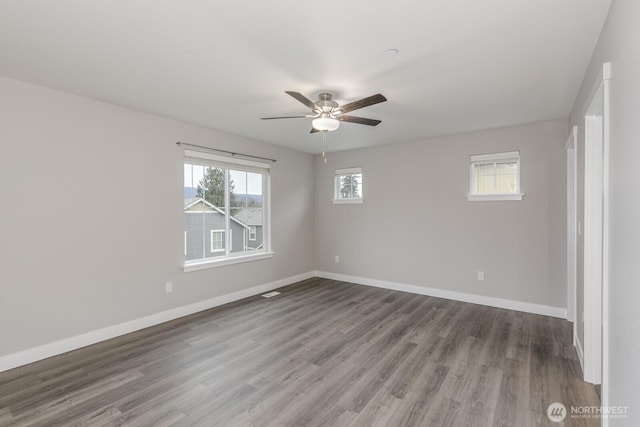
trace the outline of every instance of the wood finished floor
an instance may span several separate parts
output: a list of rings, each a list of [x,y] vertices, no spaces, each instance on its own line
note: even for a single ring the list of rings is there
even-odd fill
[[[316,278],[282,288],[282,295],[269,299],[252,297],[0,374],[0,425],[66,426],[70,425],[193,426],[503,426],[554,425],[545,416],[549,402],[562,402],[565,406],[600,405],[595,387],[580,380],[580,368],[571,340],[571,324],[559,319]],[[593,425],[584,420],[566,419],[563,425]]]

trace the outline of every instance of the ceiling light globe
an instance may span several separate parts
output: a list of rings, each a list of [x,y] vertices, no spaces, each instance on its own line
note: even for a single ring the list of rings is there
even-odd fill
[[[337,119],[330,117],[319,117],[312,120],[312,125],[316,130],[323,131],[333,131],[339,128],[340,123]]]

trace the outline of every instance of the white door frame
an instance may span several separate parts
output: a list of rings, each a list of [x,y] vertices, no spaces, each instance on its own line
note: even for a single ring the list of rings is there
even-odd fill
[[[603,115],[585,115],[585,159],[584,236],[584,380],[599,385],[601,381],[602,349],[602,295],[603,221],[603,140],[602,136],[603,128]],[[594,101],[601,101],[599,94]]]
[[[609,250],[610,228],[610,151],[610,133],[611,127],[610,96],[611,62],[605,62],[603,66],[604,116],[603,125],[603,271],[602,294],[602,373],[601,384],[602,406],[609,407],[609,272],[610,254]],[[603,422],[603,427],[608,427],[608,417]]]
[[[567,154],[567,243],[567,320],[573,323],[573,344],[576,345],[577,329],[577,318],[576,314],[577,308],[577,288],[576,284],[577,270],[577,240],[576,236],[577,226],[577,193],[576,189],[577,181],[577,154],[578,146],[577,142],[578,130],[578,126],[573,126],[571,134],[566,142],[565,147]]]
[[[591,94],[589,105],[585,113],[585,159],[584,232],[584,380],[602,386],[603,405],[608,402],[608,256],[609,222],[608,206],[609,200],[608,188],[609,136],[610,121],[609,112],[609,95],[610,63],[605,63],[600,76]]]

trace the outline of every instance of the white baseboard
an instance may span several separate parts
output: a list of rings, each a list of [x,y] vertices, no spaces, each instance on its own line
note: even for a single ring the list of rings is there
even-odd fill
[[[413,285],[380,280],[347,275],[321,271],[315,271],[316,276],[330,279],[376,287],[435,297],[512,310],[566,319],[566,308],[550,306],[492,297],[478,295],[446,290]]]
[[[314,277],[319,277],[388,289],[501,308],[561,318],[566,318],[566,309],[562,308],[491,297],[386,281],[321,271],[312,271],[298,275],[289,277],[272,282],[162,312],[76,336],[64,339],[0,357],[0,372],[41,360],[129,333],[225,304],[272,290],[283,286]],[[576,346],[581,365],[583,361],[583,355],[580,343],[577,339]]]
[[[581,342],[580,341],[577,336],[577,335],[574,334],[573,340],[579,360],[580,364],[583,374],[584,376],[584,354]]]
[[[119,324],[32,348],[0,357],[0,372],[1,372],[80,348],[175,319],[252,296],[261,294],[268,291],[300,281],[314,277],[316,273],[312,271],[250,288],[169,310]]]

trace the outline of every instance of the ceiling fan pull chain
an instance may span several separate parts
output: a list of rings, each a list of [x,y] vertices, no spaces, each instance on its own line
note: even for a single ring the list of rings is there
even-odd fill
[[[323,140],[323,153],[322,151],[323,163],[325,164],[327,163],[326,150],[327,145],[326,140],[326,136],[327,132],[325,129],[323,132],[322,130]]]

